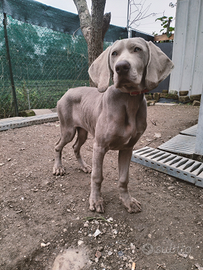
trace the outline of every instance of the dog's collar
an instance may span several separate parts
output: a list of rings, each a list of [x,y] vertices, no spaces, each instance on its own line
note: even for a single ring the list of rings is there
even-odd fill
[[[133,96],[141,94],[148,92],[148,91],[149,90],[145,89],[140,92],[135,91],[133,92],[128,93],[132,96]]]

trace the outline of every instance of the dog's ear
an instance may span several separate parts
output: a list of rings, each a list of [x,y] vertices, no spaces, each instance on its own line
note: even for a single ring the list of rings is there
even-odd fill
[[[90,77],[97,87],[99,92],[105,92],[109,85],[110,75],[111,74],[109,64],[109,51],[110,53],[111,46],[109,46],[106,50],[102,52],[99,56],[91,65],[88,71]]]
[[[148,91],[149,91],[157,87],[159,83],[165,79],[170,73],[174,66],[172,62],[160,48],[155,45],[150,41],[151,42],[147,42],[148,46],[149,54],[149,58],[148,63],[146,69],[145,82],[145,86]]]

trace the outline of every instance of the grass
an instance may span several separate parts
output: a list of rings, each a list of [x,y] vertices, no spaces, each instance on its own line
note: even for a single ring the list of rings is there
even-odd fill
[[[68,89],[73,88],[79,86],[89,86],[89,81],[87,80],[37,80],[33,81],[19,81],[15,82],[15,86],[18,105],[18,110],[20,111],[29,109],[29,104],[31,109],[54,108],[57,102],[63,95]],[[8,83],[4,84],[0,83],[0,118],[10,117],[14,115],[14,108],[12,92],[11,87]]]

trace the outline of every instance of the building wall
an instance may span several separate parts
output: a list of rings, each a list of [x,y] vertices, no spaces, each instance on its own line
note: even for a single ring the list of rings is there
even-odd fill
[[[155,43],[155,45],[159,47],[171,60],[172,58],[173,42],[164,42],[162,43]],[[160,83],[159,84],[156,88],[149,92],[151,93],[160,92],[161,94],[162,90],[168,90],[169,88],[169,86],[170,74],[165,80]]]
[[[176,16],[175,33],[173,49],[173,55],[172,60],[175,66],[175,67],[171,74],[169,90],[171,91],[174,90],[178,91],[185,90],[189,91],[189,95],[201,94],[203,85],[203,0],[178,0],[177,5]]]

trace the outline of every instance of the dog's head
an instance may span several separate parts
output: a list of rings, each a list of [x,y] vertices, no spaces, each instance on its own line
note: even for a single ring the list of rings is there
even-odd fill
[[[108,87],[111,74],[112,75],[114,84],[116,88],[123,92],[129,93],[132,92],[140,92],[146,89],[149,91],[157,87],[159,83],[165,79],[170,73],[174,63],[155,45],[151,42],[148,42],[141,38],[131,38],[117,41],[111,46],[110,46],[93,62],[88,71],[91,78],[98,88],[99,92],[104,92]]]

